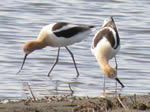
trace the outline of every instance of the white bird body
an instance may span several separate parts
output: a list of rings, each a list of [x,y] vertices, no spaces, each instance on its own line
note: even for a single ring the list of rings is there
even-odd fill
[[[111,59],[116,56],[117,52],[118,53],[120,49],[120,40],[118,32],[116,26],[112,17],[109,19],[104,21],[104,25],[103,26],[95,35],[93,39],[92,46],[91,45],[91,50],[94,55],[95,56],[97,61],[98,61],[98,63],[105,74],[106,76],[112,79],[114,79],[118,81],[121,85],[123,88],[124,86],[117,77],[117,67],[116,68],[116,69],[111,67],[109,64],[109,60]],[[117,66],[117,62],[116,65]]]
[[[77,74],[77,78],[79,75],[79,74],[75,61],[73,54],[68,48],[67,46],[81,41],[87,37],[88,37],[89,33],[93,30],[90,29],[94,27],[95,26],[80,25],[74,24],[63,22],[57,22],[59,23],[55,23],[44,26],[41,30],[37,38],[37,40],[30,41],[25,43],[23,49],[23,50],[25,54],[23,62],[21,67],[18,73],[20,72],[23,67],[24,64],[27,56],[29,54],[36,50],[41,49],[48,46],[54,47],[58,47],[58,52],[56,61],[53,65],[48,74],[48,76],[49,76],[51,72],[57,63],[59,58],[60,47],[65,47],[66,49],[70,54],[72,58]]]
[[[91,29],[87,26],[82,26],[74,24],[66,23],[68,25],[64,25],[63,27],[57,29],[53,29],[58,23],[53,23],[55,24],[51,24],[44,26],[39,34],[38,38],[37,39],[37,40],[46,39],[45,41],[50,45],[48,46],[57,47],[63,47],[74,44],[75,43],[79,42],[87,38],[90,33],[91,33]],[[54,33],[60,33],[58,32],[66,31],[65,33],[69,33],[70,32],[66,30],[68,30],[72,28],[85,28],[83,32],[79,32],[74,35],[72,33],[72,36],[65,37],[62,35],[63,36],[58,36]],[[62,22],[60,23],[61,25],[62,23]],[[66,36],[68,35],[66,34],[65,34]],[[46,36],[43,36],[44,35]]]
[[[93,56],[94,54],[97,60],[100,55],[100,57],[104,57],[108,60],[111,59],[118,53],[120,49],[120,44],[116,49],[112,48],[112,47],[110,43],[105,36],[96,44],[98,45],[94,48],[91,48],[91,52],[92,50]],[[95,34],[95,38],[94,37],[93,42],[97,36],[100,34],[98,33],[101,33],[103,29],[99,31]],[[112,35],[117,35],[115,33],[114,30],[110,29],[112,28],[107,28],[112,30],[110,30],[110,31],[114,32],[114,34]]]

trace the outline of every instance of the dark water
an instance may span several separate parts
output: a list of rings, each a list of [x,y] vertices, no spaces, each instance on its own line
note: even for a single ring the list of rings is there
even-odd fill
[[[150,47],[150,12],[149,8],[150,2],[149,0],[94,0],[56,0],[55,2],[52,0],[43,0],[45,1],[37,0],[33,1],[29,0],[19,1],[21,0],[5,0],[0,3],[0,53],[0,99],[14,99],[23,98],[30,96],[29,85],[36,97],[51,95],[55,95],[70,94],[69,83],[74,93],[73,95],[84,96],[82,95],[95,96],[100,96],[103,90],[103,74],[90,50],[91,41],[95,32],[94,32],[84,41],[73,45],[69,47],[74,54],[80,74],[79,78],[75,80],[76,73],[70,56],[63,47],[61,50],[61,55],[59,63],[51,74],[52,75],[51,79],[46,76],[56,57],[57,48],[48,47],[41,50],[36,51],[29,56],[21,73],[17,76],[16,74],[20,67],[24,56],[22,49],[24,42],[31,40],[35,40],[41,28],[45,25],[56,22],[61,21],[83,24],[90,24],[99,26],[97,30],[102,26],[103,20],[107,18],[111,15],[113,15],[120,33],[121,43],[121,48],[120,52],[117,56],[118,64],[119,65],[118,76],[125,85],[127,87],[120,91],[121,94],[128,95],[136,93],[137,94],[148,94],[150,89],[150,52],[149,53]],[[113,91],[115,86],[115,81],[107,78],[107,91]],[[110,63],[114,68],[114,59]]]

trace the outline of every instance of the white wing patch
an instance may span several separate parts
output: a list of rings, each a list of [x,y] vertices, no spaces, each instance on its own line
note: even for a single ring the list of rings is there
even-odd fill
[[[113,47],[116,48],[117,46],[117,37],[116,33],[114,29],[110,27],[107,28],[113,33],[113,37],[115,41],[115,43]]]
[[[77,27],[79,25],[71,24],[66,24],[68,25],[64,25],[64,26],[60,28],[55,30],[54,32],[57,32],[70,29],[70,28]]]

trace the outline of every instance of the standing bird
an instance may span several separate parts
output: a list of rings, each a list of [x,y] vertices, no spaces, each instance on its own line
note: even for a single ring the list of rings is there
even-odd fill
[[[105,74],[104,76],[104,88],[105,90],[105,75],[108,77],[112,79],[114,79],[123,87],[121,88],[125,87],[118,78],[117,75],[117,66],[116,55],[120,49],[120,41],[118,32],[114,21],[112,15],[109,19],[105,20],[103,25],[102,29],[99,30],[95,35],[93,39],[92,45],[91,48],[92,52],[95,56],[98,62],[98,63],[103,71],[104,73]],[[116,68],[112,68],[109,64],[109,60],[113,58],[113,57],[115,58]]]
[[[25,43],[23,47],[23,50],[25,54],[23,62],[21,67],[18,73],[22,70],[23,66],[28,55],[34,51],[34,50],[38,50],[48,46],[54,47],[58,47],[58,51],[56,60],[52,67],[51,68],[48,74],[48,77],[57,63],[59,59],[59,55],[60,49],[61,47],[65,47],[68,52],[69,52],[71,56],[77,73],[77,78],[79,75],[79,74],[75,61],[73,54],[69,49],[67,46],[70,45],[75,44],[73,43],[79,42],[86,38],[90,33],[93,30],[91,30],[94,26],[79,25],[75,24],[68,23],[64,22],[60,22],[52,24],[51,24],[44,26],[38,36],[37,40],[30,41]]]

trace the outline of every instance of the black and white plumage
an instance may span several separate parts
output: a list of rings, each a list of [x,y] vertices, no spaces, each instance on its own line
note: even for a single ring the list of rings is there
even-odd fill
[[[71,38],[74,36],[79,35],[77,34],[83,33],[89,31],[90,28],[93,28],[93,26],[84,26],[86,25],[83,26],[79,25],[81,26],[73,24],[72,24],[61,22],[56,24],[55,24],[53,28],[52,29],[53,33],[58,37]]]
[[[120,40],[119,36],[115,23],[113,19],[113,17],[108,18],[110,19],[104,21],[103,27],[96,33],[93,39],[92,45],[91,48],[92,52],[95,56],[101,68],[107,77],[114,79],[121,84],[122,87],[124,87],[124,86],[117,77],[117,66],[116,57],[115,57],[118,52],[119,52],[120,48]],[[113,58],[114,56],[116,64],[116,69],[111,67],[109,64],[109,60]]]
[[[90,33],[92,31],[91,29],[95,26],[80,25],[74,24],[63,22],[57,22],[59,23],[50,24],[43,27],[40,32],[38,36],[37,40],[26,42],[24,45],[23,50],[25,54],[23,62],[21,67],[18,73],[20,72],[23,67],[24,64],[28,54],[32,53],[35,50],[41,49],[47,46],[56,47],[58,47],[58,52],[56,61],[51,68],[48,74],[48,76],[49,76],[51,72],[57,63],[59,59],[60,46],[61,47],[65,47],[66,49],[70,54],[72,58],[77,74],[77,78],[79,75],[79,74],[75,61],[73,54],[68,48],[67,46],[70,45],[75,44],[73,43],[79,42],[86,38]]]
[[[53,41],[53,46],[56,47],[62,47],[74,44],[75,43],[82,41],[84,39],[86,39],[91,31],[91,28],[93,28],[93,26],[80,25],[68,23],[63,22],[59,22],[57,23],[48,25],[43,28],[46,29],[50,29],[49,32],[52,43]]]

